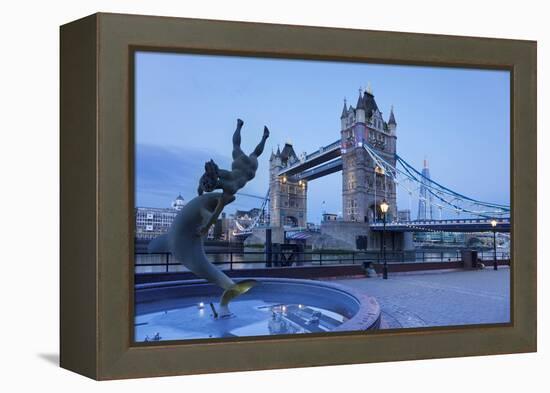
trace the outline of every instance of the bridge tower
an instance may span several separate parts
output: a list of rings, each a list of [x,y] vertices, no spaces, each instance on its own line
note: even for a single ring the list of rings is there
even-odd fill
[[[380,203],[385,199],[390,206],[387,218],[389,220],[397,216],[396,195],[396,185],[384,174],[382,169],[377,167],[363,146],[367,144],[391,165],[395,167],[396,139],[396,131],[397,125],[392,107],[388,121],[384,120],[370,88],[363,93],[360,89],[356,107],[344,105],[341,116],[342,171],[343,221],[371,223],[382,218],[380,210]]]
[[[270,202],[269,208],[270,214],[270,223],[272,227],[292,226],[293,227],[307,227],[307,182],[301,180],[293,181],[285,176],[279,176],[278,174],[284,167],[289,166],[295,163],[299,160],[295,152],[291,143],[287,142],[281,151],[278,146],[276,154],[272,152],[270,159]]]

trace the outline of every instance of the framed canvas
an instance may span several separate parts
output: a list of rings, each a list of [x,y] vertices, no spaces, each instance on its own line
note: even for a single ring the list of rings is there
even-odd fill
[[[60,366],[97,380],[527,352],[536,351],[536,42],[526,41],[98,13],[61,26],[61,321]]]

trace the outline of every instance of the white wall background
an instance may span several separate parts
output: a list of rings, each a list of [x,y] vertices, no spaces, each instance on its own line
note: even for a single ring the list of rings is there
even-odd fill
[[[2,391],[120,391],[222,391],[291,392],[296,391],[339,392],[345,389],[368,391],[477,392],[548,391],[547,366],[542,365],[550,360],[548,338],[547,293],[542,282],[548,283],[548,269],[543,269],[549,250],[543,245],[550,233],[548,211],[542,203],[548,196],[548,139],[544,137],[544,111],[549,102],[548,67],[550,44],[548,14],[543,1],[411,1],[401,0],[383,1],[353,0],[326,2],[286,1],[142,1],[105,0],[87,1],[20,1],[4,2],[0,16],[1,57],[0,64],[0,232],[1,245],[0,304],[0,386]],[[539,354],[528,354],[331,367],[150,379],[96,383],[56,367],[58,348],[58,68],[58,25],[98,11],[147,14],[370,29],[538,40],[538,66],[539,209]]]

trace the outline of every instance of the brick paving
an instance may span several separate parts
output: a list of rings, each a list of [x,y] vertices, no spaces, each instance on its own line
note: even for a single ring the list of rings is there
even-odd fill
[[[490,268],[473,271],[454,271],[390,275],[387,281],[380,278],[370,278],[338,279],[338,283],[362,290],[376,298],[382,308],[382,328],[403,328],[497,323],[506,323],[510,321],[510,269],[502,266],[497,272]]]

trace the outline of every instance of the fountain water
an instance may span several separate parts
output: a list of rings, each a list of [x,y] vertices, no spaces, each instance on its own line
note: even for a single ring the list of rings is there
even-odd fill
[[[137,285],[135,295],[136,306],[135,331],[135,341],[142,341],[159,333],[162,340],[176,340],[231,337],[241,337],[288,334],[319,333],[376,329],[380,322],[380,309],[375,299],[342,286],[322,281],[272,278],[257,278],[258,285],[231,303],[233,318],[223,318],[216,314],[216,304],[221,292],[219,288],[202,280],[163,282]],[[209,308],[208,303],[214,304],[214,309]]]

